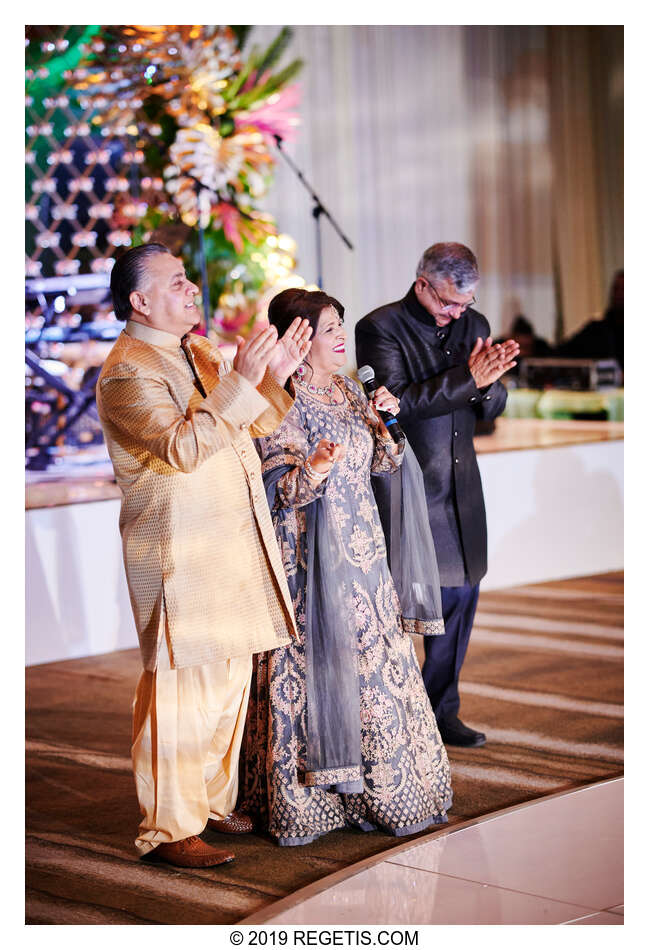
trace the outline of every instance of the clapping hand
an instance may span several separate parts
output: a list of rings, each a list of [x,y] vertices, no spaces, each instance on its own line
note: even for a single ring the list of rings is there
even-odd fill
[[[293,321],[284,334],[276,343],[268,364],[268,368],[280,385],[284,385],[289,376],[296,370],[307,354],[311,346],[311,337],[313,330],[308,320],[298,317]]]
[[[505,373],[516,365],[515,358],[520,350],[518,343],[510,339],[501,344],[494,344],[491,336],[484,340],[478,337],[469,357],[468,366],[478,388],[484,388],[495,382]]]
[[[319,441],[313,454],[308,460],[312,468],[319,474],[328,474],[335,461],[345,456],[345,452],[344,447],[340,444],[323,439]]]
[[[249,381],[253,386],[257,387],[264,377],[268,365],[277,345],[277,329],[273,326],[256,326],[247,339],[237,335],[237,351],[234,358],[233,367],[238,373]]]

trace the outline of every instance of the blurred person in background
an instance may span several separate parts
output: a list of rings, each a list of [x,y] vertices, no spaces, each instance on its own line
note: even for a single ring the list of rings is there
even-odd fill
[[[512,321],[509,334],[496,340],[497,344],[504,344],[509,337],[519,345],[518,359],[516,365],[509,370],[509,375],[517,379],[520,374],[521,365],[524,359],[531,357],[545,358],[551,355],[553,350],[546,340],[536,335],[533,325],[524,315],[518,314]]]
[[[616,273],[610,287],[608,305],[601,319],[592,320],[570,338],[559,345],[556,349],[556,356],[568,358],[601,359],[616,359],[623,370],[624,366],[624,272],[621,268]]]

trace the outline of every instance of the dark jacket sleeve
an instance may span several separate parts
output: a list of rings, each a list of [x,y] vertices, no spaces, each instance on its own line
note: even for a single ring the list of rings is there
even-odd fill
[[[505,407],[507,396],[507,390],[503,383],[499,380],[489,386],[479,391],[481,399],[475,405],[475,410],[477,418],[487,420],[494,419],[502,413]]]
[[[490,420],[495,418],[503,412],[507,398],[507,389],[499,379],[492,384],[479,390],[480,399],[474,406],[474,410],[478,419]],[[479,317],[481,326],[476,336],[481,336],[484,340],[491,336],[491,332],[489,324],[485,317],[480,314]]]
[[[411,419],[419,419],[444,415],[457,409],[474,408],[482,398],[466,363],[449,368],[420,382],[410,382],[399,341],[387,330],[378,327],[375,323],[364,320],[356,326],[356,352],[358,365],[369,364],[374,368],[377,381],[400,399],[400,418],[407,422]]]

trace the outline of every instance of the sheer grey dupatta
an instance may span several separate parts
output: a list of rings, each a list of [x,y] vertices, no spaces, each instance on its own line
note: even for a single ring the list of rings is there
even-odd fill
[[[400,601],[405,632],[427,635],[440,635],[444,633],[439,574],[435,549],[430,527],[422,472],[413,450],[407,440],[402,463],[397,472],[385,474],[373,474],[371,482],[385,535],[390,569]]]
[[[307,525],[307,579],[305,613],[305,631],[307,718],[307,756],[305,784],[323,786],[345,793],[362,792],[360,701],[357,640],[353,609],[351,581],[325,493],[304,507]],[[280,465],[265,472],[263,477],[270,511],[275,503],[276,483],[292,466]]]

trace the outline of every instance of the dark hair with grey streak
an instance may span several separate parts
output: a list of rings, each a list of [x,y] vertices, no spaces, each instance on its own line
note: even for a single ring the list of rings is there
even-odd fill
[[[476,257],[468,247],[459,243],[446,242],[434,244],[423,253],[416,270],[416,276],[425,278],[433,283],[437,280],[450,280],[459,293],[467,293],[474,288],[480,277]]]
[[[147,260],[156,255],[164,253],[172,253],[165,245],[151,242],[129,249],[118,258],[112,269],[110,283],[114,312],[118,320],[128,320],[132,313],[130,294],[135,290],[140,290],[143,282]]]

